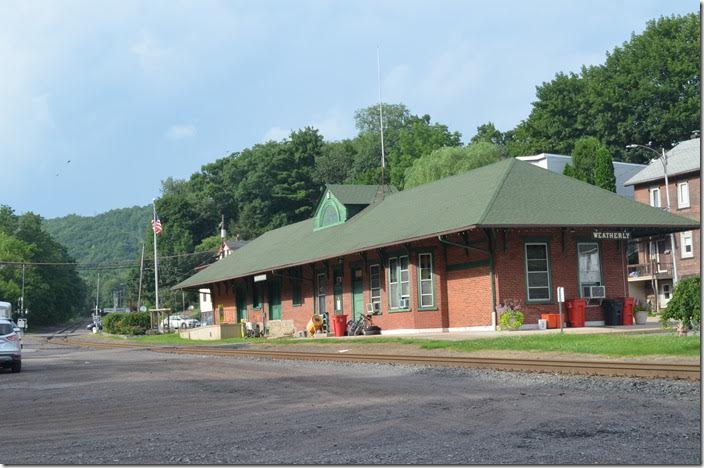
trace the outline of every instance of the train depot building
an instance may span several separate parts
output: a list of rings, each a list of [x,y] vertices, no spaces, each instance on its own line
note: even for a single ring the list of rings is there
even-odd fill
[[[476,330],[495,330],[498,309],[507,302],[518,303],[525,316],[525,328],[536,328],[542,313],[558,313],[556,287],[564,287],[565,299],[586,298],[586,325],[605,324],[600,299],[628,297],[626,248],[628,240],[700,228],[698,222],[648,206],[577,180],[512,158],[465,173],[399,192],[389,186],[328,185],[312,218],[267,232],[177,285],[173,289],[210,289],[216,323],[257,322],[264,325],[283,320],[302,332],[314,313],[328,317],[343,314],[351,318],[371,310],[383,334]]]

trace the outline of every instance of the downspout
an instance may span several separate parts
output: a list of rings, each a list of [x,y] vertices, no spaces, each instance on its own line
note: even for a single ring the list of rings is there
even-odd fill
[[[470,249],[487,254],[489,262],[489,269],[491,288],[491,298],[492,320],[492,328],[496,331],[497,324],[496,307],[495,275],[493,253],[493,243],[488,229],[484,229],[490,249],[484,249],[468,245],[461,244],[446,240],[443,236],[439,235],[438,240],[442,243],[464,249]]]

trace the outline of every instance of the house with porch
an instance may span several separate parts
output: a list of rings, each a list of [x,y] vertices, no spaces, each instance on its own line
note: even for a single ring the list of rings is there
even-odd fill
[[[297,330],[303,330],[313,314],[357,316],[369,310],[375,313],[374,321],[387,335],[426,331],[493,330],[497,324],[497,306],[507,302],[520,302],[528,327],[536,327],[542,313],[557,313],[556,287],[563,286],[566,298],[588,298],[586,321],[589,326],[605,323],[600,299],[627,297],[626,252],[627,239],[697,229],[698,222],[666,212],[516,159],[510,159],[400,192],[386,186],[327,186],[313,217],[266,233],[173,287],[177,289],[208,288],[212,294],[217,324],[245,320],[263,324],[280,319],[292,321]]]
[[[649,301],[654,309],[664,309],[671,298],[674,287],[673,281],[675,274],[680,278],[700,274],[700,231],[698,227],[691,230],[683,231],[674,236],[658,235],[645,237],[630,243],[628,254],[628,276],[630,295],[642,301]],[[700,139],[696,138],[679,143],[666,153],[668,183],[666,188],[665,181],[665,168],[660,158],[652,160],[649,164],[625,182],[626,186],[634,187],[634,200],[666,211],[669,199],[671,212],[694,220],[700,225],[701,194]]]

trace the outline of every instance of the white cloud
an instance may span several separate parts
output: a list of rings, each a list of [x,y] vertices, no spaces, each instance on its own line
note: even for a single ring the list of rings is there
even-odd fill
[[[278,127],[272,127],[266,132],[262,138],[262,142],[274,141],[278,141],[283,140],[289,137],[291,130],[289,129],[285,129]]]
[[[195,126],[191,125],[172,125],[165,133],[165,137],[169,139],[176,140],[191,138],[195,136],[196,132]]]
[[[355,134],[355,130],[352,118],[349,113],[344,113],[338,110],[334,110],[328,112],[324,117],[311,124],[312,127],[317,128],[322,136],[328,141],[340,140],[346,138],[352,138]]]

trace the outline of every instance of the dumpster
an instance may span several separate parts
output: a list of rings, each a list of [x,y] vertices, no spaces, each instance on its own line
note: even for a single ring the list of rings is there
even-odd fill
[[[333,321],[334,331],[336,337],[341,337],[346,335],[347,319],[348,315],[334,315]]]
[[[607,299],[602,300],[602,307],[604,315],[605,325],[610,326],[622,325],[623,304],[620,300]]]
[[[635,303],[635,298],[631,297],[626,297],[622,299],[623,301],[623,312],[622,325],[633,325],[633,311]]]
[[[577,298],[575,299],[570,299],[565,302],[567,307],[567,320],[569,323],[570,327],[584,327],[585,325],[586,299]]]

